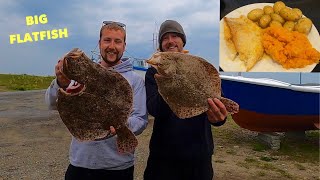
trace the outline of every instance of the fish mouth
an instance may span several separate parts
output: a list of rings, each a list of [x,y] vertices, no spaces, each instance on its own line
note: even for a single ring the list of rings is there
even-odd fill
[[[155,62],[150,59],[145,62],[151,65],[156,66],[159,64]]]
[[[61,92],[66,95],[69,96],[75,96],[80,95],[85,91],[86,87],[84,84],[81,84],[76,82],[72,82],[66,89],[67,90],[63,90],[61,87]]]
[[[161,58],[161,55],[159,53],[155,53],[151,58],[146,61],[146,63],[147,63],[153,66],[158,66]]]
[[[151,60],[148,60],[145,62],[149,64],[156,69],[158,72],[158,69],[159,63],[155,62],[154,61],[150,59]]]

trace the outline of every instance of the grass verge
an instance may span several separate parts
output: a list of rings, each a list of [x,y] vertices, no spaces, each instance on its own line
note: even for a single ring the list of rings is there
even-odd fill
[[[45,89],[49,86],[51,82],[55,77],[53,76],[38,76],[22,74],[21,75],[11,74],[0,74],[0,92],[11,91],[21,91],[34,90]]]

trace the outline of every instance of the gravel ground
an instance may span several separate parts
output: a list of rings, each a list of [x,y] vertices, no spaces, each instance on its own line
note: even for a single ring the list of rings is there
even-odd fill
[[[61,120],[57,111],[49,111],[44,102],[44,95],[45,91],[39,91],[17,92],[10,92],[0,93],[0,180],[4,179],[8,180],[15,179],[30,179],[34,180],[45,179],[51,179],[55,180],[59,179],[63,179],[66,168],[69,163],[68,156],[69,145],[71,137],[67,129]],[[142,173],[145,169],[145,165],[148,155],[148,143],[140,143],[136,151],[137,159],[135,167],[135,179],[142,179]],[[147,129],[138,138],[139,142],[149,142],[152,124],[152,118]]]
[[[68,153],[71,136],[59,117],[57,111],[48,111],[44,101],[44,90],[40,91],[15,92],[7,93],[0,93],[0,180],[24,179],[29,180],[54,180],[63,179],[66,168],[69,163],[68,158]],[[259,152],[253,151],[249,145],[251,140],[256,137],[256,133],[241,129],[232,122],[228,122],[225,126],[219,127],[219,131],[214,129],[214,135],[216,148],[214,160],[215,179],[265,179],[269,180],[274,179],[319,179],[319,164],[307,163],[300,164],[294,161],[288,161],[286,157],[278,157],[277,161],[271,164],[260,162],[259,157],[267,155],[270,152]],[[136,151],[135,180],[141,180],[145,168],[148,155],[148,146],[152,129],[153,121],[151,117],[147,129],[138,137],[139,145]],[[230,138],[235,140],[231,144]],[[252,161],[251,166],[248,160]]]

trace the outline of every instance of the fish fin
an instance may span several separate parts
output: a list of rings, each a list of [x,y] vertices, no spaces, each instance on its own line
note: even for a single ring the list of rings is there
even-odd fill
[[[239,105],[235,102],[229,99],[221,97],[220,100],[225,106],[227,111],[231,114],[238,113],[239,111]]]
[[[172,108],[174,113],[181,119],[189,118],[202,114],[202,113],[207,111],[208,109],[208,107],[180,107],[182,106],[178,107]]]
[[[127,126],[123,126],[116,130],[117,136],[117,143],[118,151],[121,153],[127,152],[131,153],[134,151],[138,144],[138,141],[133,133],[129,130]]]

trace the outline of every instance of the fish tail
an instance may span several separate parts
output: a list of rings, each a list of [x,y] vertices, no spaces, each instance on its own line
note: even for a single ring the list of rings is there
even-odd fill
[[[118,151],[121,153],[127,152],[132,153],[134,151],[138,144],[138,141],[133,133],[129,130],[127,126],[123,126],[116,130],[117,134],[117,143]]]
[[[221,97],[220,101],[225,105],[226,109],[230,114],[234,114],[239,112],[239,105],[235,102],[229,99]]]

